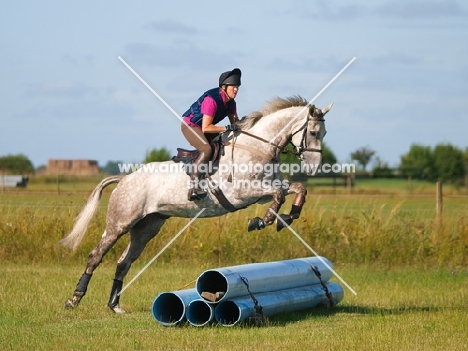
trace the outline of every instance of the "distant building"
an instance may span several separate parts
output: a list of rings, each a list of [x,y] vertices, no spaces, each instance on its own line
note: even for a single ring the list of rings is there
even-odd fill
[[[80,160],[72,159],[74,160],[62,159],[49,159],[45,170],[43,174],[50,175],[96,175],[100,173],[100,170],[98,166],[98,162],[95,160]]]

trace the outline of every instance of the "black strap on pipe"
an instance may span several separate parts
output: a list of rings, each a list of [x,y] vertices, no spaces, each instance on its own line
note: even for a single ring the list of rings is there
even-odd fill
[[[330,302],[330,307],[334,307],[335,305],[332,294],[328,289],[327,284],[324,282],[323,281],[321,277],[321,274],[317,266],[313,266],[313,265],[309,263],[310,266],[312,270],[315,274],[319,280],[322,287],[325,292],[325,294],[329,300]]]
[[[254,303],[254,308],[256,312],[256,314],[260,317],[261,321],[265,321],[267,319],[266,318],[263,314],[263,307],[260,305],[259,305],[258,301],[254,295],[251,291],[249,285],[248,279],[247,278],[240,275],[239,276],[241,280],[244,284],[245,285],[248,292]]]

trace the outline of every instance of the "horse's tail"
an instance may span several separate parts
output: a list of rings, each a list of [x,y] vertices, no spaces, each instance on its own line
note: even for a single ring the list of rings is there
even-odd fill
[[[108,177],[104,179],[98,184],[89,197],[86,204],[80,213],[75,220],[74,226],[71,232],[64,238],[59,241],[63,246],[68,247],[75,251],[78,246],[84,237],[89,224],[96,214],[101,197],[103,189],[109,185],[114,183],[118,183],[122,178],[121,174],[118,176],[114,176]]]

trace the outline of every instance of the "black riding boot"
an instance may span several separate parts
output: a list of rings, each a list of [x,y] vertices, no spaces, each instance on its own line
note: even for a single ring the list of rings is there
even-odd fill
[[[188,192],[188,201],[200,200],[206,197],[207,191],[201,188],[200,184],[201,176],[204,172],[200,170],[201,165],[206,164],[207,159],[210,155],[206,156],[204,152],[200,152],[199,156],[193,162],[192,166],[193,166],[191,178],[190,183],[191,187]]]

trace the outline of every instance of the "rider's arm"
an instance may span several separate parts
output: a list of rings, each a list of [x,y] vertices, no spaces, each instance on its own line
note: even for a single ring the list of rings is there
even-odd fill
[[[214,117],[205,114],[203,115],[202,124],[202,129],[203,133],[218,133],[225,132],[227,129],[223,126],[217,126],[213,124],[213,121]]]

